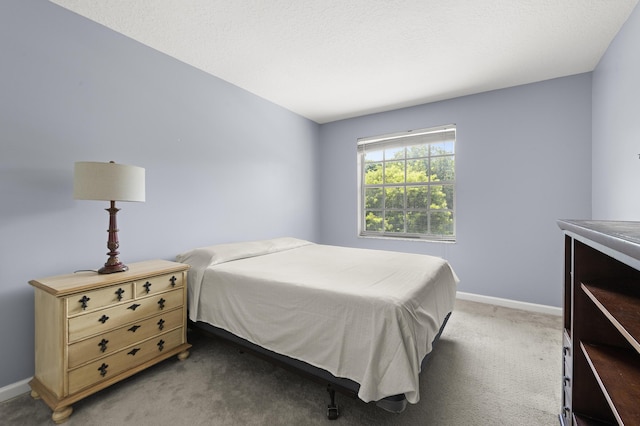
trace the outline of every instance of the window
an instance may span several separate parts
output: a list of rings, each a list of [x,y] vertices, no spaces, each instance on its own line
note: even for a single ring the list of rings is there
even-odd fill
[[[442,241],[455,241],[455,147],[456,129],[454,124],[435,128],[425,129],[374,137],[362,138],[358,140],[359,230],[360,236],[371,236],[397,238],[413,238]]]

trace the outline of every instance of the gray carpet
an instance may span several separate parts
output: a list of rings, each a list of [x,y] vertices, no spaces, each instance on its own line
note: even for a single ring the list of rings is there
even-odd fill
[[[337,401],[340,407],[340,419],[329,421],[325,414],[329,399],[325,387],[253,356],[239,353],[237,347],[191,332],[188,338],[193,345],[191,356],[182,363],[175,357],[75,404],[73,414],[65,424],[71,426],[114,425],[133,424],[142,426],[183,425],[426,425],[558,425],[557,414],[560,410],[561,374],[561,321],[559,317],[458,300],[453,314],[421,377],[420,387],[421,401],[399,414],[391,414],[375,406],[338,394]],[[52,425],[50,409],[42,402],[24,394],[0,404],[0,423],[4,425]]]

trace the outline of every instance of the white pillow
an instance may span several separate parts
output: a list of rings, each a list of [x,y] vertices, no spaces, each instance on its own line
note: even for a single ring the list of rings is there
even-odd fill
[[[179,255],[175,258],[178,262],[190,264],[194,268],[204,268],[214,265],[235,260],[268,254],[291,249],[314,243],[308,241],[289,237],[283,237],[274,239],[257,241],[244,242],[221,244],[193,249]]]

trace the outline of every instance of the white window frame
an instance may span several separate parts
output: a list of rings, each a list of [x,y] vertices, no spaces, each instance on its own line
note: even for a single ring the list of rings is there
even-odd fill
[[[359,138],[357,142],[358,192],[358,233],[359,237],[372,238],[407,239],[415,240],[445,242],[456,242],[456,209],[457,205],[455,200],[456,188],[455,163],[456,124],[448,125],[370,137]],[[405,216],[409,209],[406,204],[406,187],[417,186],[453,185],[453,206],[444,210],[432,209],[430,204],[422,211],[430,214],[437,211],[449,211],[453,220],[452,229],[452,234],[418,233],[407,233],[407,220],[404,221],[405,227],[404,232],[395,232],[366,230],[365,193],[365,154],[368,151],[392,148],[409,147],[417,145],[447,142],[453,141],[453,151],[448,155],[452,156],[454,162],[453,179],[421,183],[406,183],[406,166],[405,169],[405,180],[402,184],[384,182],[380,184],[371,185],[367,187],[404,186],[405,198],[405,203],[401,209],[393,209],[383,206],[381,210],[384,218],[389,211],[402,211]],[[383,158],[382,163],[395,160]],[[428,154],[429,162],[433,156]],[[435,154],[432,158],[438,158]]]

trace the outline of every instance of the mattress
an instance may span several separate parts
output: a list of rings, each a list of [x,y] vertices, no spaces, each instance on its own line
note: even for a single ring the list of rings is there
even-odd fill
[[[192,265],[188,277],[188,302],[190,320],[205,322],[274,352],[296,359],[359,383],[358,397],[365,402],[376,401],[392,395],[404,394],[409,403],[419,402],[419,377],[421,361],[432,349],[431,345],[446,317],[453,309],[458,279],[448,262],[440,258],[423,255],[322,245],[292,238],[280,238],[271,240],[219,245],[194,249],[177,256],[177,260]]]

